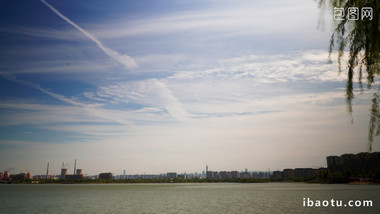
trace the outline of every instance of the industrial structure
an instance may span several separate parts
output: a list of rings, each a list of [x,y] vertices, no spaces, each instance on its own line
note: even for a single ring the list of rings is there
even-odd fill
[[[49,175],[49,163],[48,161],[47,166],[46,179],[48,179]]]
[[[76,169],[77,161],[75,158],[74,170],[73,174],[68,174],[68,169],[66,168],[64,168],[64,163],[62,163],[61,174],[60,178],[63,179],[69,179],[74,180],[85,179],[85,177],[82,169]]]

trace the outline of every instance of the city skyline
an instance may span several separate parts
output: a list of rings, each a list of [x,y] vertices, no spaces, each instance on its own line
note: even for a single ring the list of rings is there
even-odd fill
[[[116,173],[110,172],[99,172],[95,174],[88,174],[83,171],[86,169],[81,169],[74,167],[74,171],[71,172],[70,166],[64,163],[62,165],[60,169],[59,168],[59,173],[54,173],[50,167],[50,163],[47,163],[46,173],[42,174],[35,174],[31,171],[21,172],[23,171],[17,172],[12,168],[4,171],[0,171],[0,173],[7,173],[11,175],[23,174],[32,173],[33,177],[39,177],[39,179],[46,179],[47,177],[54,178],[52,177],[60,178],[64,175],[68,176],[79,175],[85,175],[85,177],[79,179],[84,179],[90,177],[96,176],[99,174],[107,174],[111,173],[117,179],[125,179],[131,176],[142,176],[147,175],[145,176],[160,175],[172,174],[181,175],[190,175],[194,176],[195,175],[201,177],[206,178],[207,173],[212,172],[216,173],[221,172],[233,172],[244,173],[255,174],[255,172],[258,176],[261,172],[262,176],[269,176],[272,172],[280,170],[279,169],[275,170],[267,169],[267,171],[253,170],[249,170],[246,168],[243,170],[237,170],[235,169],[230,171],[226,170],[208,170],[208,165],[206,165],[205,170],[201,171],[191,171],[193,172],[185,171],[174,171],[168,172],[152,173],[146,172],[142,174],[136,173],[127,173],[127,171],[125,168],[121,173],[115,172]],[[321,166],[320,168],[326,169]]]
[[[197,172],[190,172],[186,171],[182,172],[162,172],[158,174],[145,173],[143,174],[126,174],[126,169],[123,170],[123,174],[119,174],[110,172],[101,172],[97,175],[92,175],[84,174],[82,169],[77,168],[77,160],[75,160],[74,171],[70,175],[68,166],[62,163],[61,171],[59,175],[49,173],[49,163],[47,163],[46,175],[36,175],[32,176],[32,172],[27,172],[13,173],[9,171],[0,172],[0,181],[7,183],[12,182],[13,178],[17,180],[58,180],[62,179],[73,180],[86,180],[101,179],[110,180],[114,179],[118,180],[123,179],[154,179],[151,181],[155,182],[159,179],[175,178],[184,179],[249,179],[255,178],[280,179],[305,179],[316,178],[325,179],[326,183],[328,178],[332,183],[336,178],[335,182],[358,182],[365,180],[375,182],[378,176],[378,172],[380,157],[380,152],[362,152],[357,154],[345,154],[338,156],[335,155],[326,157],[327,167],[307,168],[288,168],[281,170],[258,171],[245,169],[244,171],[233,170],[229,171],[224,170],[220,171],[209,170],[208,165],[205,166],[205,171]]]
[[[122,173],[124,169],[135,174],[181,171],[202,172],[207,164],[217,171],[225,170],[254,169],[260,171],[304,167],[326,166],[325,156],[367,151],[368,120],[371,91],[355,91],[353,124],[347,110],[345,95],[345,68],[339,76],[336,55],[332,55],[332,63],[328,63],[328,49],[332,28],[331,14],[323,14],[315,1],[282,1],[254,2],[246,0],[172,1],[82,1],[33,0],[29,1],[6,1],[0,9],[0,97],[0,172],[12,168],[18,171],[31,171],[35,174],[44,174],[48,161],[52,172],[58,174],[62,161],[74,168],[74,159],[78,160],[85,173],[96,174],[103,172]],[[374,143],[372,151],[380,151],[380,143]]]

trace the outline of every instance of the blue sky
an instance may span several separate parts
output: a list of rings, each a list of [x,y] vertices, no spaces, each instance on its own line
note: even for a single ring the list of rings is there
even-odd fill
[[[58,173],[62,162],[73,168],[74,159],[78,159],[79,167],[89,174],[109,171],[119,174],[126,168],[127,173],[202,172],[207,163],[210,170],[259,170],[325,166],[325,156],[367,151],[368,100],[370,92],[355,97],[354,124],[347,115],[344,97],[345,75],[338,75],[336,62],[327,64],[327,51],[332,30],[330,16],[322,17],[323,23],[319,25],[321,14],[314,1],[177,1],[79,1],[34,0],[30,1],[3,1],[0,6],[0,171],[13,167],[15,172],[31,170],[35,174],[44,173],[46,163],[50,161],[51,173]],[[374,150],[379,150],[379,146],[375,144]]]

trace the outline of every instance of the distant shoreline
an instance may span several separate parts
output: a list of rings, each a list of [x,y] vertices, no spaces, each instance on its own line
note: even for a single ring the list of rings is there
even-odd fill
[[[281,180],[259,179],[134,179],[112,180],[86,179],[82,180],[49,180],[27,180],[19,181],[21,180],[7,182],[3,180],[0,184],[181,184],[187,184],[210,183],[297,183],[320,184],[339,184],[362,185],[379,185],[380,183],[379,181],[364,182],[354,181],[346,181],[334,182],[326,180],[299,179],[297,180]]]

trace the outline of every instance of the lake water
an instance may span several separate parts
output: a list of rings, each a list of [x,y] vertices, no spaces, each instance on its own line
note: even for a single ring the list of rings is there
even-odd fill
[[[251,184],[229,183],[197,183],[195,184],[75,184],[27,185],[0,185],[0,213],[288,213],[380,213],[380,185],[317,184],[291,183],[255,183]],[[349,200],[359,200],[363,204],[362,200],[372,200],[372,207],[348,207]],[[343,201],[342,207],[331,207],[331,199]],[[320,207],[307,207],[312,199],[315,206],[317,200],[321,201]],[[329,200],[328,208],[322,205],[323,200]]]

